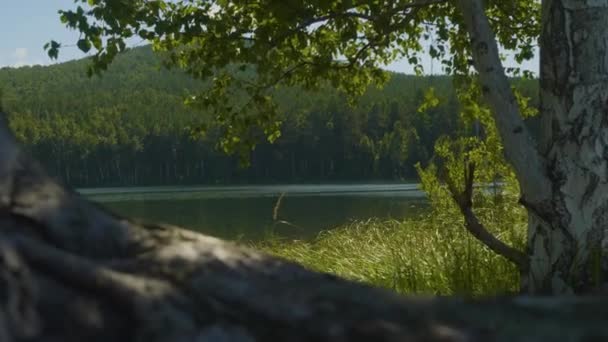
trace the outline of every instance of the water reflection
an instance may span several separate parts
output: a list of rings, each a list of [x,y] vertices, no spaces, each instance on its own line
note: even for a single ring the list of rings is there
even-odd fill
[[[201,231],[207,234],[229,239],[241,238],[251,240],[263,238],[270,230],[276,235],[298,238],[309,238],[315,235],[321,230],[333,228],[353,220],[364,220],[372,218],[387,219],[401,219],[419,214],[426,209],[424,195],[418,190],[416,184],[368,184],[364,185],[310,185],[210,187],[125,188],[103,189],[84,189],[79,191],[121,215],[139,218],[145,221],[170,223]],[[276,220],[273,219],[273,212],[280,194],[284,194],[277,212]]]

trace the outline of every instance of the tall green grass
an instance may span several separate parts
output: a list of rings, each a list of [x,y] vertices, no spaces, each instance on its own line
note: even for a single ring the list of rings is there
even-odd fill
[[[315,270],[332,273],[353,280],[391,289],[406,294],[456,295],[471,296],[493,295],[516,292],[519,287],[519,273],[515,266],[480,243],[465,229],[463,217],[455,203],[448,188],[439,175],[441,170],[456,184],[464,184],[465,175],[463,166],[476,160],[475,184],[492,184],[500,174],[501,183],[493,187],[483,186],[476,187],[472,199],[473,209],[479,220],[491,233],[510,246],[524,251],[526,239],[527,218],[524,208],[518,203],[520,193],[514,173],[493,150],[475,140],[465,139],[464,143],[476,142],[473,150],[466,143],[462,151],[453,153],[439,145],[444,158],[444,165],[441,169],[432,164],[425,168],[417,166],[422,188],[427,195],[431,210],[427,215],[402,221],[382,221],[374,220],[354,223],[324,232],[311,241],[292,241],[273,236],[255,246],[271,253],[295,261]],[[278,205],[275,209],[275,221],[278,210]]]
[[[391,289],[404,294],[458,295],[471,296],[490,295],[516,292],[519,285],[519,275],[515,267],[505,259],[495,254],[480,243],[465,230],[461,219],[454,213],[433,211],[433,213],[419,218],[402,221],[383,221],[373,220],[354,223],[324,232],[311,241],[288,240],[272,237],[255,246],[267,252],[302,264],[311,269],[335,274],[345,278]],[[496,208],[476,209],[479,216],[500,239],[513,246],[523,248],[525,239],[525,218],[518,213],[497,215]]]

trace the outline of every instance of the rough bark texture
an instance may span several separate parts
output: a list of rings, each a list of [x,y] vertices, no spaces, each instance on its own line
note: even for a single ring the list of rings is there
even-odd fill
[[[522,290],[532,293],[580,293],[599,290],[606,281],[604,277],[608,268],[608,242],[603,241],[608,222],[608,72],[608,31],[605,26],[608,21],[608,0],[544,0],[541,45],[541,117],[543,130],[538,150],[526,130],[501,65],[495,40],[484,12],[482,0],[461,0],[459,2],[471,39],[473,56],[485,97],[493,111],[505,148],[506,157],[515,168],[522,190],[522,203],[527,207],[529,215],[528,244],[529,264],[522,272]]]
[[[541,110],[543,129],[541,140],[541,153],[547,161],[547,174],[552,184],[550,201],[551,205],[540,212],[529,222],[529,242],[531,253],[530,276],[539,291],[565,292],[569,291],[582,292],[598,287],[607,280],[602,278],[606,270],[603,241],[608,222],[608,32],[608,1],[546,0],[543,4],[543,30],[541,40]]]
[[[156,225],[141,225],[112,215],[50,179],[36,163],[20,152],[3,121],[0,125],[0,301],[0,341],[228,341],[232,342],[271,341],[597,341],[608,339],[608,298],[573,298],[551,299],[521,297],[472,301],[443,298],[403,298],[389,292],[306,270],[299,266],[213,238],[175,227]]]

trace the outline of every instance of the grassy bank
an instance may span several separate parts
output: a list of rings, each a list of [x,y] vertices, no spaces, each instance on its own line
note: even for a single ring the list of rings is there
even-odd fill
[[[358,222],[322,233],[312,241],[292,241],[270,238],[256,246],[268,252],[300,263],[312,269],[335,274],[346,278],[387,288],[406,294],[468,295],[473,296],[498,294],[516,291],[519,280],[515,267],[505,259],[496,255],[483,246],[466,232],[458,216],[453,213],[436,213],[425,217],[404,221],[374,221]],[[519,248],[523,247],[525,230],[521,215],[498,215],[492,210],[479,210],[479,216],[494,233],[504,241]]]

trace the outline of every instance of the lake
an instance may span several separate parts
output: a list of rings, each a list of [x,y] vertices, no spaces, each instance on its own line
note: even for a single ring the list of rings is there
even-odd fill
[[[80,193],[120,215],[139,219],[145,222],[164,222],[196,230],[211,235],[227,239],[259,240],[270,232],[280,236],[305,239],[313,237],[322,230],[334,228],[354,220],[383,219],[403,219],[417,215],[425,211],[427,207],[425,196],[419,189],[416,183],[402,184],[315,185],[228,186],[180,187],[101,188],[97,189],[79,189]],[[279,198],[280,204],[276,209]]]

